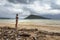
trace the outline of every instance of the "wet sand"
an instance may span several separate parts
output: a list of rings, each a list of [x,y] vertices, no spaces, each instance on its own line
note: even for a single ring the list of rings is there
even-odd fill
[[[27,22],[19,22],[18,25],[19,30],[20,29],[24,28],[28,29],[32,29],[45,30],[51,32],[60,32],[60,25],[52,25],[40,24],[41,23],[37,24],[39,23]],[[0,23],[0,27],[5,27],[3,26],[15,28],[15,22],[11,22],[7,23],[8,22],[4,23]]]

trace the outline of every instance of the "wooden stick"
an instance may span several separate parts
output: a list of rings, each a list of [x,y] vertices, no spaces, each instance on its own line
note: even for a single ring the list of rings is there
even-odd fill
[[[18,23],[18,14],[16,14],[16,20],[15,29],[16,27],[15,38],[18,38],[17,37],[18,29],[17,31]],[[15,40],[16,40],[17,39],[15,39]]]
[[[15,26],[17,29],[18,25],[18,14],[16,14],[16,22]]]

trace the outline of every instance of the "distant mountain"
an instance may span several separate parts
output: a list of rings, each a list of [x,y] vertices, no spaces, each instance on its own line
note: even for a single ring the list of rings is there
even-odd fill
[[[0,17],[0,19],[11,19],[13,18],[8,18]]]
[[[45,15],[41,15],[41,16],[53,19],[60,19],[60,14],[43,14]]]
[[[33,15],[31,15],[26,18],[24,19],[48,19],[50,18],[46,18],[41,16]]]

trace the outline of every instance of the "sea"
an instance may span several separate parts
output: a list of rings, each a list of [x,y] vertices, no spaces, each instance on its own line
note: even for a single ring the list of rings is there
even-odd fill
[[[18,22],[30,22],[35,23],[33,22],[37,23],[49,25],[56,25],[60,26],[60,19],[19,19]],[[15,22],[17,20],[15,19],[0,19],[0,23],[6,23]]]

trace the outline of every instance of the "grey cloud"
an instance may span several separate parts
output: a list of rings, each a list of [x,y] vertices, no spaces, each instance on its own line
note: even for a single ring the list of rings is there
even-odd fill
[[[58,5],[56,4],[56,0],[52,0],[51,3],[51,5],[52,9],[56,9],[60,10],[60,5]]]
[[[13,17],[14,19],[15,15],[15,10],[14,13],[12,9],[12,11],[10,11],[6,8],[14,8],[14,6],[10,3],[18,3],[23,4],[29,4],[34,2],[35,1],[36,3],[37,0],[33,0],[29,0],[29,2],[27,3],[27,0],[7,0],[10,2],[6,4],[1,7],[0,5],[0,17],[8,17],[12,18]],[[37,1],[40,1],[40,4],[43,5],[46,3],[47,4],[50,2],[51,4],[52,9],[60,9],[60,6],[54,3],[56,2],[52,0],[51,2],[49,1],[47,0],[39,0]],[[25,5],[23,7],[22,5],[22,9],[24,10],[23,14],[24,12],[28,13],[25,11],[29,11],[31,13],[29,14],[36,15],[40,15],[44,13],[36,13],[38,12],[30,9]],[[26,18],[24,17],[30,16],[25,14],[23,15],[19,15],[20,18]],[[21,12],[21,14],[22,14],[22,13]]]
[[[10,18],[14,18],[15,17],[13,12],[10,12],[7,8],[7,7],[0,6],[0,17],[2,17],[7,18],[5,17]]]
[[[51,0],[38,0],[42,3],[50,3]]]
[[[8,0],[9,2],[16,3],[28,4],[34,2],[36,0]],[[27,2],[28,1],[30,2]]]
[[[23,10],[29,11],[30,13],[30,15],[40,15],[40,13],[35,12],[37,11],[32,10],[29,8],[24,7]]]
[[[52,9],[56,9],[60,10],[60,5],[55,5],[57,4],[53,5],[52,6],[51,5]]]
[[[51,9],[55,9],[60,10],[60,5],[57,5],[56,2],[58,0],[40,0],[40,2],[42,5],[47,4],[49,4],[51,7]]]
[[[51,4],[52,9],[56,9],[60,10],[60,5],[58,5],[54,3]]]
[[[16,13],[12,11],[10,11],[6,8],[8,7],[0,7],[0,17],[7,18],[15,18]],[[28,16],[26,15],[19,14],[19,18],[22,19]]]

